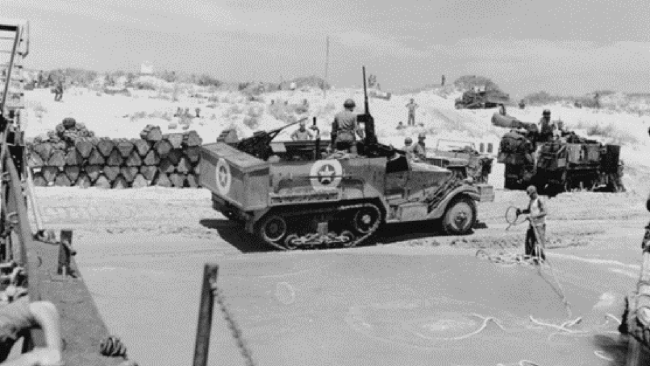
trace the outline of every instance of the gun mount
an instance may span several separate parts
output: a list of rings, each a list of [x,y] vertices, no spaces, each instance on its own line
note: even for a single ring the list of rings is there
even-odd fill
[[[286,125],[271,131],[256,131],[252,137],[244,139],[236,143],[236,148],[241,151],[266,161],[273,153],[270,143],[280,132],[289,127],[299,123],[301,121],[297,121]]]

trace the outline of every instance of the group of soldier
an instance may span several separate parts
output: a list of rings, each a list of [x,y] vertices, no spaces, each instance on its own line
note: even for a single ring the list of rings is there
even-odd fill
[[[357,154],[357,149],[356,145],[357,139],[364,139],[364,132],[357,122],[357,114],[353,112],[357,104],[351,99],[347,99],[343,105],[344,109],[335,115],[331,132],[332,149],[336,151]],[[425,144],[426,136],[423,132],[418,135],[418,141],[415,145],[410,137],[405,138],[405,145],[402,149],[407,157],[410,161],[423,161],[426,157],[426,148]],[[305,118],[299,122],[299,127],[291,135],[292,141],[305,141],[312,140],[320,134],[315,127],[310,128],[317,132],[313,132],[307,128],[306,123],[307,119]],[[409,125],[415,125],[414,117],[415,111],[417,105],[412,98],[407,106],[409,113]]]

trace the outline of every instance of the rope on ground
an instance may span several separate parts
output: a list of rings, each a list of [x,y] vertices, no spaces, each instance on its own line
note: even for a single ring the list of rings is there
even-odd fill
[[[447,338],[441,338],[444,340],[459,340],[466,339],[478,334],[484,330],[487,326],[490,321],[494,322],[498,327],[505,331],[505,330],[502,325],[498,322],[496,318],[492,317],[485,317],[475,313],[472,314],[472,316],[480,318],[483,320],[481,327],[475,331],[462,336]]]
[[[604,352],[600,350],[596,350],[598,351],[594,351],[594,354],[598,357],[604,360],[611,361],[609,362],[614,361],[614,359],[610,357],[604,355]]]
[[[618,325],[621,325],[622,323],[622,321],[620,320],[615,316],[609,313],[608,313],[604,315],[608,318],[610,318],[617,322]]]
[[[534,318],[531,314],[529,317],[532,322],[537,325],[549,327],[572,334],[588,333],[584,331],[569,329],[567,327],[573,326],[581,322],[582,318],[579,317],[574,320],[565,322],[560,325],[549,323],[543,322]]]
[[[231,331],[232,335],[236,342],[241,354],[246,362],[246,366],[254,366],[256,365],[252,357],[252,351],[248,347],[243,337],[241,330],[227,306],[223,292],[215,286],[213,286],[213,293],[223,315],[223,317]]]

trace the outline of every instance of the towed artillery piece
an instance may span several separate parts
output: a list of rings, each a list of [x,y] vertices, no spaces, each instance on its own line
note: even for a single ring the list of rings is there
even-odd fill
[[[204,145],[202,149],[200,184],[212,191],[213,207],[229,219],[243,223],[246,231],[259,237],[266,243],[280,249],[289,250],[301,248],[336,246],[352,247],[369,240],[378,229],[386,223],[420,221],[434,229],[440,227],[450,234],[468,234],[477,220],[477,202],[491,201],[495,198],[492,187],[486,184],[476,184],[465,173],[465,169],[444,168],[425,163],[415,163],[408,161],[404,152],[378,142],[375,132],[374,121],[368,110],[368,99],[365,93],[365,113],[357,116],[358,122],[364,125],[364,138],[357,143],[358,156],[328,155],[327,144],[318,137],[315,141],[291,142],[273,142],[274,138],[287,126],[268,132],[261,131],[242,141],[229,140],[230,132],[225,132],[220,142]],[[364,93],[366,92],[364,67]]]
[[[505,164],[504,189],[524,189],[529,185],[535,185],[540,192],[551,194],[575,190],[615,192],[625,191],[621,179],[623,172],[623,163],[620,159],[620,145],[602,144],[597,141],[581,137],[572,132],[562,132],[560,139],[545,141],[541,138],[536,124],[522,122],[512,117],[495,113],[492,118],[493,125],[512,129],[501,138],[497,162]]]
[[[489,90],[478,91],[470,90],[464,92],[461,97],[455,100],[455,105],[456,109],[484,109],[495,108],[499,105],[509,103],[509,95],[498,90],[489,89]]]

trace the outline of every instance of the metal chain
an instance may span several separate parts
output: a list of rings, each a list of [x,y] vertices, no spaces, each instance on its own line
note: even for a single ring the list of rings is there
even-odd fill
[[[246,362],[246,366],[257,366],[252,356],[252,352],[248,347],[244,338],[241,330],[229,309],[228,309],[224,295],[222,290],[218,289],[215,281],[211,285],[212,293],[216,300],[223,315],[224,320],[226,321],[231,332],[232,336],[235,340],[242,356]]]

